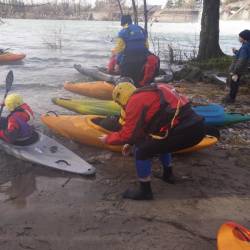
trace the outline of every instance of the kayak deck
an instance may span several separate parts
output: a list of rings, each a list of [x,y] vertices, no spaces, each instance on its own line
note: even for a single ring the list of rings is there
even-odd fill
[[[52,98],[52,102],[55,104],[68,109],[72,111],[74,111],[80,114],[85,114],[85,115],[89,114],[100,115],[119,115],[120,113],[120,107],[115,102],[111,101],[105,101],[94,99],[80,99],[60,98]]]
[[[79,116],[80,115],[70,116],[64,115],[56,116],[42,115],[41,118],[42,122],[46,124],[50,129],[59,134],[67,138],[75,141],[81,143],[97,147],[108,149],[117,152],[121,152],[121,146],[116,146],[104,144],[100,141],[99,137],[103,135],[111,133],[111,132],[101,127],[93,122],[96,119],[102,117],[100,116],[91,115]],[[210,136],[206,136],[201,142],[193,147],[182,150],[176,153],[184,153],[197,151],[211,146],[217,143],[217,138]]]
[[[53,139],[39,132],[37,141],[29,145],[23,146],[19,146],[7,143],[3,141],[0,141],[0,148],[4,150],[7,153],[16,157],[16,158],[56,169],[68,172],[80,174],[85,175],[93,175],[95,172],[95,168],[68,149]]]

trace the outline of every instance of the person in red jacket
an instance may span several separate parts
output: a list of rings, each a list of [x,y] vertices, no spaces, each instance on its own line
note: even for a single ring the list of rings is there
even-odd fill
[[[23,102],[23,98],[18,94],[9,94],[6,99],[4,104],[10,113],[7,117],[5,117],[1,118],[0,123],[0,139],[1,139],[9,143],[15,144],[15,143],[24,141],[32,137],[33,131],[33,127],[29,124],[31,120],[33,120],[34,117],[33,112],[29,106],[25,103]]]
[[[138,200],[148,200],[153,198],[150,181],[151,177],[151,159],[155,156],[160,156],[160,160],[163,166],[163,174],[162,179],[167,182],[174,183],[174,178],[170,164],[171,158],[170,153],[189,147],[196,145],[202,140],[205,135],[205,130],[203,118],[197,115],[192,109],[189,101],[185,96],[178,94],[172,86],[165,84],[157,84],[137,89],[130,83],[124,82],[117,85],[113,91],[113,100],[119,104],[125,111],[125,122],[120,131],[111,133],[110,135],[99,137],[104,143],[114,145],[125,145],[122,152],[125,153],[130,145],[136,146],[134,152],[135,156],[137,173],[141,187],[137,190],[126,190],[123,195],[123,198]]]

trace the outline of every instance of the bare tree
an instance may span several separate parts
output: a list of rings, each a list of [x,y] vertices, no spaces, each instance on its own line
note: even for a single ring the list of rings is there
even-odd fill
[[[123,12],[120,0],[117,0],[120,11],[121,15],[123,15]]]
[[[147,2],[148,1],[144,0],[144,27],[146,32],[148,32],[148,15]]]
[[[132,0],[133,11],[134,15],[134,23],[137,24],[138,24],[138,16],[137,7],[135,1],[136,0]]]

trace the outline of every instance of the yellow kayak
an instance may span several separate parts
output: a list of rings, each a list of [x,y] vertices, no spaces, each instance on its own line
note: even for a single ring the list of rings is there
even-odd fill
[[[97,81],[95,82],[81,82],[73,83],[67,82],[64,84],[64,88],[74,93],[75,93],[89,97],[91,97],[104,100],[112,100],[112,92],[114,88],[114,85],[111,84],[104,81]]]
[[[113,151],[120,152],[121,150],[121,146],[115,146],[104,144],[99,140],[99,136],[111,133],[111,132],[105,129],[94,123],[95,120],[106,116],[88,115],[83,116],[79,115],[72,115],[74,116],[66,115],[61,115],[57,116],[53,115],[42,115],[41,118],[42,122],[48,126],[52,131],[65,137],[80,143],[97,147],[108,149]],[[198,151],[205,148],[210,147],[218,142],[217,138],[210,136],[206,136],[200,143],[190,148],[185,149],[177,152],[180,153],[184,153]]]
[[[221,226],[218,232],[217,239],[217,244],[218,250],[250,250],[250,230],[240,225],[233,222],[227,222]]]

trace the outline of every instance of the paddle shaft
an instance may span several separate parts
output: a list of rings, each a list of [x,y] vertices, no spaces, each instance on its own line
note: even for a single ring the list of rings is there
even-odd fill
[[[5,100],[12,86],[12,84],[14,79],[13,72],[14,71],[10,70],[7,75],[6,79],[5,83],[6,81],[5,88],[5,93],[2,104],[1,103],[0,115],[0,119],[1,117],[4,106]]]
[[[0,117],[1,119],[3,109],[4,107],[4,103],[8,93],[8,91],[5,92],[7,93],[5,93],[3,101],[1,105],[0,113]]]

